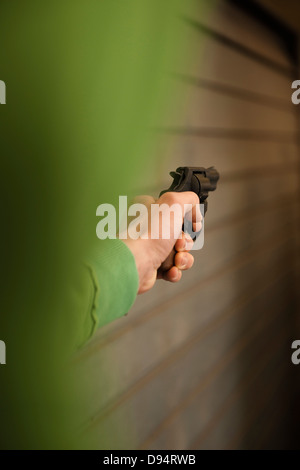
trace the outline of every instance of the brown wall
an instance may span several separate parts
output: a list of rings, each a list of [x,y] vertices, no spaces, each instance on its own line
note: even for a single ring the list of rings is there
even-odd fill
[[[300,14],[300,3],[296,0],[256,0],[256,2],[269,10],[273,14],[280,18],[282,20],[288,25],[296,31],[300,32],[300,26],[299,22]]]

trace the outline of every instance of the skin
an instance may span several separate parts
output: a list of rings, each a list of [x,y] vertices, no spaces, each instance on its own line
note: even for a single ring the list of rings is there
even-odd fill
[[[150,239],[152,238],[144,239],[140,238],[136,240],[130,239],[124,240],[134,256],[139,276],[139,294],[146,292],[153,287],[157,279],[162,279],[169,282],[175,283],[180,281],[182,277],[182,273],[192,267],[194,262],[194,258],[190,251],[193,245],[193,241],[189,235],[183,233],[181,229],[183,221],[183,217],[179,220],[161,220],[159,224],[170,224],[170,232],[173,236],[169,239]],[[192,213],[188,215],[193,221],[193,230],[197,231],[201,230],[202,224],[202,217],[198,206],[199,202],[199,198],[195,193],[191,192],[175,193],[177,192],[168,192],[163,195],[157,200],[150,196],[140,196],[135,202],[143,203],[147,207],[150,214],[151,204],[167,204],[171,206],[178,203],[182,208],[182,212],[184,215],[184,205],[191,204],[193,207]],[[167,258],[174,248],[175,249],[174,264],[170,269],[164,270],[163,263]],[[150,234],[151,224],[151,218],[149,218],[149,226],[148,231]],[[174,224],[180,230],[174,232]]]

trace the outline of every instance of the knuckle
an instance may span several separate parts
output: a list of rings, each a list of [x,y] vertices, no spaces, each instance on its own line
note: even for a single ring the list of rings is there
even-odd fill
[[[173,192],[169,192],[167,193],[166,193],[160,198],[162,203],[167,203],[165,204],[172,205],[178,203],[180,200],[180,193]]]
[[[188,193],[190,200],[190,202],[194,205],[199,204],[199,199],[198,195],[194,192],[191,191],[189,192]]]

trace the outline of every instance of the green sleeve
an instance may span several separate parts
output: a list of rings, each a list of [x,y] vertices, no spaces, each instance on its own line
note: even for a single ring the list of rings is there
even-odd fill
[[[129,249],[122,240],[106,240],[99,242],[100,247],[99,250],[91,262],[86,265],[86,272],[85,291],[86,305],[85,312],[82,312],[83,316],[83,323],[82,334],[79,343],[82,344],[91,337],[98,328],[105,325],[126,314],[132,306],[135,300],[138,290],[139,280],[134,257]]]

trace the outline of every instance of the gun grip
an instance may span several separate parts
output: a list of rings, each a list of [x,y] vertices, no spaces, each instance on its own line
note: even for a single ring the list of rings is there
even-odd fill
[[[176,251],[174,247],[166,259],[162,264],[159,269],[160,270],[163,272],[165,272],[172,268],[175,264],[175,256],[177,252]]]
[[[167,271],[172,268],[175,264],[175,259],[174,259],[177,252],[174,247],[166,259],[162,264],[160,268],[163,272]],[[186,230],[185,233],[188,233],[192,238],[194,242],[200,234],[201,232],[194,233],[192,227],[192,222],[188,221],[185,222],[185,226]],[[182,227],[182,231],[183,229],[185,227]]]

